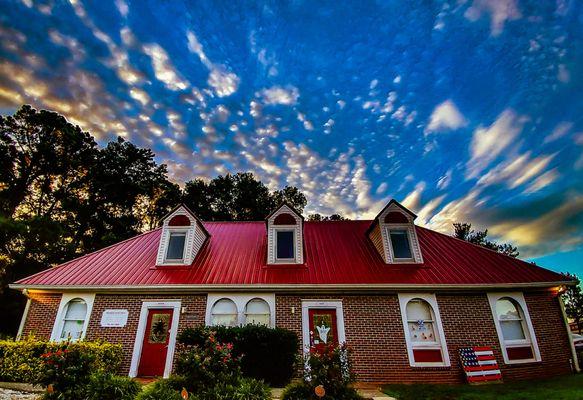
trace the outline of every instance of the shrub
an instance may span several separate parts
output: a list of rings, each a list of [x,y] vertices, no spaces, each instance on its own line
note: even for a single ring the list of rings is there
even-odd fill
[[[202,345],[211,331],[215,332],[216,339],[220,342],[233,344],[233,357],[243,356],[241,362],[241,369],[244,376],[262,380],[274,386],[282,386],[289,382],[294,374],[299,344],[297,335],[293,332],[282,328],[271,328],[260,325],[248,325],[239,327],[225,327],[219,326],[210,328],[202,327],[187,329],[180,334],[178,340],[183,345]]]
[[[66,347],[53,352],[47,352],[41,356],[43,360],[44,368],[38,383],[48,386],[43,399],[76,400],[83,400],[85,396],[85,386],[91,371],[91,364],[93,360],[93,356],[80,350],[79,348],[70,349]]]
[[[19,341],[5,340],[0,341],[0,381],[19,382],[31,383],[38,382],[43,371],[43,361],[40,355],[50,352],[55,352],[67,346],[70,349],[78,349],[82,352],[91,355],[93,359],[91,366],[92,371],[117,372],[122,358],[122,349],[120,344],[112,344],[100,341],[92,342],[81,341],[67,344],[38,340],[33,337],[29,337]]]
[[[349,385],[354,381],[354,376],[351,371],[351,367],[349,349],[344,345],[339,345],[331,344],[320,348],[316,352],[314,348],[306,357],[304,361],[305,368],[303,382],[291,385],[287,387],[282,396],[282,400],[316,400],[320,399],[329,400],[354,400],[361,399],[356,390]],[[325,391],[325,395],[321,397],[316,396],[315,389],[320,385]]]
[[[137,382],[130,378],[126,377],[118,376],[108,373],[103,373],[99,372],[91,375],[89,382],[86,389],[86,400],[133,400],[141,390],[141,386]]]
[[[136,400],[182,400],[182,397],[179,391],[172,386],[173,382],[169,381],[170,380],[161,379],[145,387],[143,391],[136,396]]]
[[[213,332],[210,332],[203,345],[193,345],[185,346],[181,351],[176,362],[176,372],[186,378],[188,384],[187,389],[192,392],[197,392],[203,388],[213,386],[216,382],[225,381],[232,381],[240,376],[239,358],[233,357],[232,353],[233,345],[230,343],[222,343],[217,341]]]
[[[262,382],[252,378],[240,378],[234,381],[220,381],[215,385],[199,392],[194,395],[193,399],[198,400],[268,400],[272,399],[270,387]]]

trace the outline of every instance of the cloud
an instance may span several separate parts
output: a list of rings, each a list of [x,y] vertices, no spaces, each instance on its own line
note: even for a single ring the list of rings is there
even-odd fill
[[[509,189],[513,189],[529,181],[533,178],[538,175],[546,168],[556,155],[556,154],[547,155],[531,158],[531,153],[528,152],[498,165],[480,178],[477,183],[479,185],[488,186],[496,184],[504,183]]]
[[[524,193],[528,194],[536,192],[541,190],[548,186],[557,180],[560,176],[556,168],[554,168],[537,177],[525,190]]]
[[[513,143],[522,130],[527,118],[519,116],[511,109],[507,109],[501,113],[493,124],[486,128],[481,126],[475,130],[470,147],[471,157],[467,164],[467,171],[466,176],[468,179],[476,177],[510,145]]]
[[[240,78],[235,73],[231,72],[223,65],[213,63],[207,56],[204,51],[203,47],[194,32],[188,30],[187,35],[187,45],[189,50],[198,56],[201,62],[209,71],[209,76],[207,82],[209,86],[213,88],[216,95],[220,97],[226,97],[231,95],[237,91],[240,82]]]
[[[571,82],[570,81],[571,77],[570,72],[567,68],[565,64],[560,64],[558,67],[557,78],[560,82],[565,83]]]
[[[129,12],[129,7],[125,0],[115,0],[115,5],[122,17],[126,18]]]
[[[445,190],[450,185],[452,178],[453,170],[450,168],[444,175],[440,177],[437,183],[437,188],[440,190]]]
[[[568,122],[562,121],[564,122],[559,123],[554,129],[552,133],[545,137],[543,144],[546,144],[552,142],[561,138],[566,135],[573,126],[573,122]]]
[[[427,184],[423,181],[421,181],[416,184],[415,189],[406,196],[401,202],[405,207],[413,210],[417,210],[420,208],[421,200],[421,196]]]
[[[446,100],[435,108],[430,117],[430,121],[425,131],[426,135],[432,132],[436,132],[448,130],[455,130],[467,125],[467,121],[454,103],[450,100]]]
[[[475,0],[466,11],[464,15],[469,21],[476,21],[480,19],[483,14],[490,14],[491,21],[490,26],[492,36],[497,36],[501,34],[504,28],[505,22],[520,19],[522,16],[518,6],[518,0]]]
[[[144,53],[150,56],[156,78],[163,83],[169,90],[176,91],[184,90],[189,87],[189,83],[187,81],[180,77],[170,61],[169,57],[165,50],[159,44],[150,44],[142,46]]]
[[[146,106],[150,101],[150,98],[148,94],[144,91],[138,88],[131,88],[129,92],[130,96],[135,100],[139,102],[142,106]]]
[[[293,86],[289,85],[285,87],[275,86],[264,89],[257,93],[257,96],[261,98],[262,102],[267,105],[295,105],[299,97],[299,90]]]

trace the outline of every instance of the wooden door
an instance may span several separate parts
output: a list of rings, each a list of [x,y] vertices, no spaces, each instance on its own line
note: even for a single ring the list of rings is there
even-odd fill
[[[322,309],[310,308],[308,313],[309,317],[310,345],[312,351],[320,351],[328,345],[338,344],[338,339],[337,320],[336,309]]]
[[[138,376],[163,376],[168,352],[168,347],[173,314],[173,309],[149,309],[146,328],[144,335],[140,361],[138,369]]]

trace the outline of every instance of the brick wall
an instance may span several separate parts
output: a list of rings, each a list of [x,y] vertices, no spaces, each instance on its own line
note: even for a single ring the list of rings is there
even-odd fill
[[[181,307],[186,307],[186,313],[180,316],[178,331],[179,333],[187,327],[204,324],[205,320],[206,300],[206,295],[174,296],[170,295],[164,296],[138,295],[107,295],[97,294],[93,307],[89,324],[87,331],[86,340],[91,340],[102,339],[112,343],[122,343],[124,356],[120,370],[120,373],[127,374],[129,373],[135,338],[139,321],[140,314],[143,301],[152,301],[157,300],[161,301],[175,299],[181,299]],[[102,312],[107,309],[127,309],[129,313],[127,323],[125,327],[100,327]]]
[[[491,346],[501,367],[504,380],[534,379],[546,376],[566,374],[571,371],[569,339],[563,323],[559,303],[550,293],[524,293],[541,353],[542,362],[517,365],[505,365],[503,359],[491,311],[486,294],[436,295],[441,316],[452,367],[414,368],[409,365],[402,322],[397,295],[367,296],[276,296],[276,320],[278,326],[293,330],[301,337],[301,299],[341,299],[343,304],[346,339],[353,352],[352,357],[354,370],[360,381],[409,383],[413,382],[458,383],[465,381],[459,362],[458,351],[460,347],[475,345]],[[292,306],[296,312],[291,313]]]
[[[29,309],[22,332],[22,337],[32,335],[39,339],[50,339],[54,323],[62,295],[59,293],[42,293],[32,292],[28,294],[31,301]]]
[[[343,304],[346,339],[353,351],[354,369],[360,381],[379,382],[431,382],[454,383],[463,382],[463,373],[460,368],[457,351],[461,347],[476,345],[491,346],[501,367],[505,380],[533,379],[570,373],[571,369],[569,339],[563,323],[558,301],[550,292],[532,292],[524,294],[540,349],[542,362],[517,365],[505,365],[503,359],[492,315],[486,294],[438,294],[437,298],[452,367],[428,368],[411,368],[409,364],[397,295],[340,296],[286,295],[276,295],[276,325],[293,330],[302,341],[302,299],[341,299]],[[206,304],[206,295],[171,296],[131,295],[108,295],[98,294],[95,299],[87,334],[87,340],[102,339],[123,345],[124,353],[121,373],[128,374],[142,301],[180,299],[187,311],[180,318],[179,330],[204,323]],[[24,335],[34,333],[39,338],[49,338],[51,333],[61,296],[60,294],[33,294],[28,316],[23,331]],[[127,326],[121,328],[100,328],[101,315],[105,309],[127,309],[129,313]]]

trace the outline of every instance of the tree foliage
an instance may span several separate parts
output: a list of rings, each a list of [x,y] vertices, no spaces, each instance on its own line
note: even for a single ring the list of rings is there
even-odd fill
[[[473,230],[471,223],[467,223],[454,223],[454,237],[501,253],[508,256],[516,257],[520,254],[517,248],[509,243],[497,243],[487,238],[488,230],[478,231]]]
[[[219,176],[207,182],[201,179],[197,179],[186,182],[184,190],[184,203],[203,220],[212,221],[254,221],[263,220],[276,207],[285,201],[302,214],[307,202],[305,195],[295,187],[286,186],[284,189],[271,192],[262,182],[258,181],[252,173],[227,174],[223,176]]]
[[[566,290],[563,294],[563,299],[565,306],[565,311],[568,317],[572,319],[576,324],[579,331],[583,330],[583,292],[580,284],[580,280],[577,275],[570,273],[562,273],[567,279],[576,280],[577,284],[572,286],[568,286]]]
[[[307,219],[307,221],[341,221],[348,220],[348,218],[346,218],[339,214],[333,214],[329,216],[324,216],[318,213],[313,213],[315,214],[310,214]]]

